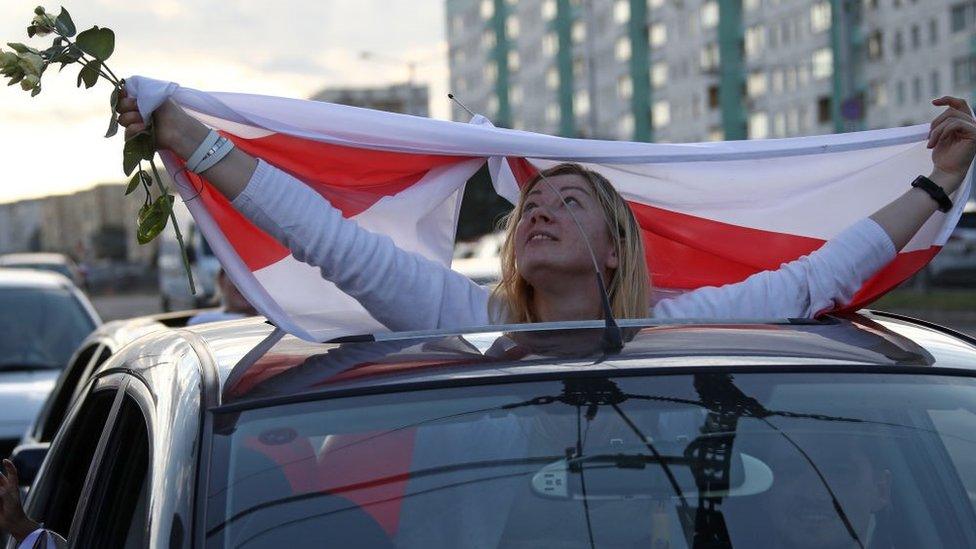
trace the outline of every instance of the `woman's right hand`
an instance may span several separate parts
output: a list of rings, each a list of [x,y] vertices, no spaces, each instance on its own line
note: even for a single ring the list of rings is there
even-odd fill
[[[9,533],[19,542],[40,526],[37,523],[29,519],[25,514],[21,501],[17,471],[12,462],[8,459],[2,460],[3,470],[0,474],[0,531],[5,531]]]
[[[195,136],[201,132],[207,131],[203,125],[188,115],[177,105],[171,100],[167,99],[152,114],[155,131],[157,148],[171,150],[185,157],[188,152],[181,150],[186,146],[182,146],[186,136]],[[117,110],[119,124],[125,128],[124,135],[126,141],[146,129],[146,122],[141,115],[135,98],[124,96],[118,101]],[[202,139],[198,139],[188,146],[194,147]]]

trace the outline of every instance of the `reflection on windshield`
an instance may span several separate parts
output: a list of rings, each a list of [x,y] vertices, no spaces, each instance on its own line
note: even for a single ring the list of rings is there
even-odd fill
[[[0,290],[0,369],[47,368],[61,368],[66,364],[74,350],[94,327],[93,322],[70,292],[60,289],[5,288]]]
[[[242,412],[230,431],[216,436],[207,521],[212,546],[262,547],[289,541],[302,548],[330,542],[337,545],[416,547],[947,547],[970,546],[976,537],[971,496],[976,489],[957,473],[976,450],[975,440],[940,430],[940,411],[964,412],[952,421],[976,429],[976,382],[963,379],[947,382],[930,377],[847,374],[840,383],[836,376],[805,374],[698,374],[615,379],[591,378],[362,397],[290,405]]]

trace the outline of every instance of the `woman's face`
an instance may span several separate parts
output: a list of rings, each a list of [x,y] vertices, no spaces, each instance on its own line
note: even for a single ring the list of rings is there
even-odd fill
[[[588,237],[598,264],[606,275],[619,266],[616,247],[612,244],[605,215],[590,185],[583,177],[573,174],[565,174],[548,178],[535,184],[524,200],[520,219],[515,230],[515,252],[517,269],[522,277],[535,288],[539,284],[558,284],[559,280],[567,276],[593,272],[592,262],[583,239]],[[574,222],[569,210],[570,208],[582,227],[582,234]]]

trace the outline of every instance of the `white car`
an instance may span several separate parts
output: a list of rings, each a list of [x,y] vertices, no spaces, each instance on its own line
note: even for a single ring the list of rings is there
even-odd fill
[[[0,255],[0,268],[25,268],[59,273],[67,277],[75,284],[80,286],[84,284],[84,276],[79,268],[72,259],[63,254],[57,253],[13,253]]]
[[[54,385],[61,371],[81,341],[101,323],[97,313],[83,293],[69,280],[60,274],[26,269],[0,269],[0,456],[7,456],[32,422]]]
[[[164,311],[172,311],[211,306],[217,298],[216,278],[220,268],[220,262],[187,213],[180,221],[194,283],[196,287],[196,294],[191,294],[179,244],[172,226],[168,226],[160,238],[158,262],[159,290],[161,298],[161,306]]]

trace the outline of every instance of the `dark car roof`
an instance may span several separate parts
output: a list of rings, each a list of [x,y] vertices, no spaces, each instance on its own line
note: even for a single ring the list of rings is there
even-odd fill
[[[601,328],[558,330],[539,325],[516,336],[523,344],[499,342],[500,331],[479,331],[457,335],[426,335],[391,341],[317,345],[287,335],[266,351],[247,354],[274,331],[262,318],[215,323],[190,329],[205,341],[214,358],[221,384],[222,404],[242,403],[327,390],[359,389],[406,383],[468,380],[525,374],[550,374],[581,369],[624,371],[650,368],[812,366],[858,367],[949,368],[976,372],[976,340],[941,327],[887,313],[864,311],[857,314],[811,322],[646,325],[631,329],[633,336],[620,353],[604,357],[597,350]],[[538,344],[554,348],[540,352],[524,352]],[[551,354],[567,347],[575,347],[561,357]]]

